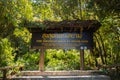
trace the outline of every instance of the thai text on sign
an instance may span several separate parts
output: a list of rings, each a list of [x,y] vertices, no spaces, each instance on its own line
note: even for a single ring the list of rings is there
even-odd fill
[[[40,33],[34,32],[32,35],[33,39],[32,37],[32,48],[36,48],[41,49],[39,48],[52,49],[81,49],[82,47],[87,48],[87,49],[92,48],[93,40],[92,33],[86,32],[81,33],[83,34],[79,33]]]

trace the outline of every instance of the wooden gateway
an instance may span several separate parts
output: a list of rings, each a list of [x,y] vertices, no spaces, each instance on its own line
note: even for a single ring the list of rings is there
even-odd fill
[[[54,21],[42,21],[44,22],[36,21],[31,23],[29,29],[32,34],[32,37],[31,48],[38,49],[40,49],[40,54],[41,52],[40,56],[39,69],[40,71],[44,71],[44,50],[47,49],[75,49],[80,50],[80,67],[81,65],[80,69],[83,70],[84,70],[84,49],[92,49],[94,45],[93,44],[93,34],[101,25],[98,21],[94,20],[65,20],[63,21],[58,21],[60,22]]]

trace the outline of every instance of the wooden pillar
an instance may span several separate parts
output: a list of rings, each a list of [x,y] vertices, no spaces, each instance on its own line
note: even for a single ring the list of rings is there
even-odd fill
[[[44,49],[40,49],[40,58],[39,65],[39,69],[40,71],[44,71]]]
[[[80,70],[84,70],[84,49],[80,49]]]
[[[6,80],[7,78],[6,79],[7,69],[4,69],[3,72],[3,80]]]

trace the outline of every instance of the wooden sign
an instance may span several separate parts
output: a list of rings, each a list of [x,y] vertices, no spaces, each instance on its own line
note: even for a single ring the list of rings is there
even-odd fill
[[[89,49],[93,47],[93,34],[101,25],[98,21],[94,20],[66,20],[64,21],[57,22],[53,21],[45,21],[44,20],[43,25],[36,26],[38,25],[34,25],[30,24],[33,26],[29,28],[29,29],[32,34],[32,38],[31,47],[35,49],[42,49],[40,48],[49,49]],[[40,22],[39,23],[40,25]]]
[[[80,50],[80,69],[83,70],[84,68],[84,49],[91,49],[93,46],[93,34],[101,25],[98,21],[94,20],[66,20],[58,22],[56,21],[43,21],[42,23],[37,21],[33,22],[31,22],[31,27],[28,28],[29,30],[32,34],[31,47],[35,49],[40,49],[40,60],[39,67],[40,71],[43,71],[44,69],[44,50],[47,49],[76,49]],[[38,25],[39,24],[41,25]]]
[[[32,35],[32,43],[31,47],[37,49],[43,48],[48,49],[89,49],[93,47],[93,38],[92,34],[94,33],[89,32],[85,32],[77,33],[73,32],[75,33],[47,33],[33,32]]]

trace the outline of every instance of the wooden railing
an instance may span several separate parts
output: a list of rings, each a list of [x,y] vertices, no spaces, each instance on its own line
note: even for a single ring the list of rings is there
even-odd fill
[[[106,65],[105,67],[105,65],[100,68],[104,69],[105,73],[111,77],[111,79],[115,80],[119,80],[120,78],[120,64],[114,64],[110,65]]]
[[[24,66],[6,66],[4,67],[0,67],[0,71],[2,71],[2,76],[3,74],[2,79],[3,80],[7,80],[7,73],[10,69],[11,70],[15,68],[19,68],[19,70],[22,70]]]
[[[112,65],[103,65],[102,68],[106,68],[111,70],[114,69],[118,70],[120,68],[120,64],[114,64]]]

